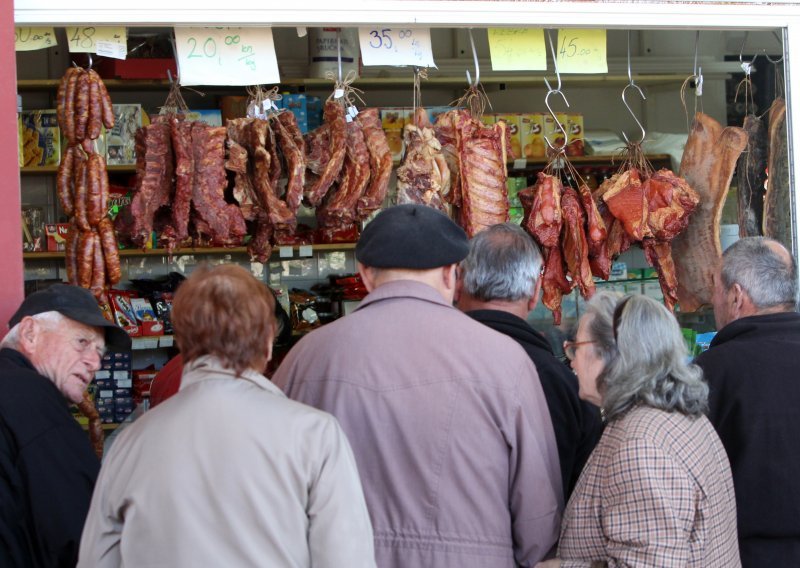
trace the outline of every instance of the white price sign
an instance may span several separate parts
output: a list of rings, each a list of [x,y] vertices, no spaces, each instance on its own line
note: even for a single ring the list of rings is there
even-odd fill
[[[102,56],[125,60],[127,55],[127,49],[126,45],[104,41],[96,41],[96,51],[97,55]]]
[[[180,81],[184,86],[201,85],[239,86],[280,83],[280,79],[271,28],[237,28],[215,27],[213,28],[175,28],[176,43]]]
[[[104,42],[120,44],[127,48],[127,32],[125,27],[91,26],[85,26],[81,27],[66,27],[69,51],[72,53],[95,53],[97,50],[97,42]]]
[[[363,63],[368,66],[382,65],[399,66],[436,67],[433,59],[430,34],[430,28],[418,28],[390,27],[374,26],[376,27],[359,28],[359,40]]]

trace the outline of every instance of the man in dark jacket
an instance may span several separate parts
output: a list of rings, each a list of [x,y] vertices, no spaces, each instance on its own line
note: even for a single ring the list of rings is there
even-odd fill
[[[569,367],[555,357],[547,340],[527,323],[526,317],[536,306],[541,285],[542,256],[533,239],[518,226],[509,223],[493,226],[483,231],[472,239],[469,254],[460,267],[457,306],[469,316],[495,330],[512,338],[523,347],[536,366],[555,432],[565,496],[567,500],[588,458],[602,433],[602,425],[598,407],[579,399],[577,379]]]
[[[707,351],[698,357],[697,362],[703,369],[709,384],[709,417],[725,446],[731,465],[736,496],[740,553],[743,567],[797,566],[800,561],[800,421],[800,316],[797,312],[798,288],[797,265],[789,253],[779,242],[761,237],[740,239],[724,252],[721,269],[716,272],[713,303],[718,332]]]
[[[28,296],[9,322],[10,330],[0,345],[0,490],[0,566],[63,568],[76,566],[81,534],[99,467],[99,462],[89,443],[88,438],[69,411],[68,404],[80,402],[86,387],[98,370],[104,349],[130,350],[130,339],[124,331],[105,319],[92,295],[86,289],[58,284]]]

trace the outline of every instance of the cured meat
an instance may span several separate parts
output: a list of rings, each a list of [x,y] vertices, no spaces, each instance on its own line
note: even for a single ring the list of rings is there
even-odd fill
[[[188,230],[194,181],[195,167],[191,135],[192,123],[173,118],[169,120],[172,146],[174,154],[175,191],[171,206],[171,223],[161,235],[166,249],[170,252],[179,247],[189,234]]]
[[[602,198],[608,206],[614,217],[622,222],[625,230],[631,238],[637,241],[647,236],[651,236],[647,222],[648,206],[644,189],[637,169],[632,168],[620,174],[602,193]]]
[[[643,185],[648,206],[648,217],[647,222],[650,233],[659,241],[670,241],[683,231],[689,223],[689,217],[698,205],[700,199],[698,194],[681,178],[677,176],[670,170],[663,169],[654,173],[645,181]]]
[[[562,316],[561,304],[563,295],[570,293],[575,285],[566,278],[562,253],[560,247],[558,246],[544,249],[545,265],[544,273],[542,277],[542,291],[543,289],[542,301],[545,306],[552,311],[553,317],[554,325],[560,325]]]
[[[397,170],[397,197],[398,203],[419,203],[435,208],[443,212],[447,212],[442,195],[449,185],[450,171],[441,152],[441,147],[432,128],[408,123],[404,128],[405,153],[402,163]]]
[[[378,108],[368,108],[359,112],[356,120],[363,130],[369,154],[370,172],[370,180],[369,185],[363,195],[359,198],[357,206],[357,214],[359,219],[366,219],[371,213],[380,208],[386,196],[392,171],[392,155],[384,132],[382,128]]]
[[[594,242],[590,239],[588,243],[589,247],[589,262],[593,275],[607,281],[610,276],[611,266],[613,257],[610,251],[609,241],[612,239],[611,230],[612,225],[620,223],[613,216],[603,200],[593,195],[598,213],[602,221],[607,233],[606,238],[599,242]],[[622,229],[618,229],[618,234],[627,237],[626,233]],[[630,246],[630,240],[626,246]],[[618,241],[618,246],[622,244]],[[618,248],[616,253],[619,254]]]
[[[562,185],[559,178],[539,171],[537,182],[533,187],[533,199],[531,215],[528,220],[527,230],[542,247],[554,247],[559,246],[559,239],[562,227],[562,216],[561,205]]]
[[[136,166],[136,185],[131,204],[131,210],[134,221],[130,239],[138,246],[144,248],[152,232],[155,213],[159,208],[170,203],[171,199],[173,167],[170,125],[164,122],[155,122],[137,130],[135,138]]]
[[[562,239],[561,243],[563,256],[569,273],[577,285],[583,297],[589,300],[595,291],[595,286],[588,257],[588,246],[584,229],[585,223],[585,215],[577,191],[567,186],[563,191],[561,203],[563,218]]]
[[[227,203],[224,199],[224,192],[227,182],[224,166],[225,160],[225,145],[226,129],[222,127],[211,127],[201,122],[192,122],[191,134],[194,168],[192,199],[197,218],[206,223],[212,240],[225,245],[241,243],[246,233],[246,226],[240,209],[235,205]]]
[[[248,245],[248,252],[253,260],[264,263],[269,261],[272,251],[272,246],[270,242],[273,236],[274,230],[272,225],[268,222],[264,223],[263,222],[258,225],[255,234]]]
[[[306,146],[306,167],[317,176],[321,176],[331,158],[330,147],[330,137],[328,125],[324,124],[310,132],[303,138]],[[313,183],[308,186],[309,191]]]
[[[508,222],[509,216],[509,207],[506,183],[506,132],[505,123],[501,122],[488,127],[463,113],[454,115],[454,125],[457,136],[457,145],[462,199],[461,220],[462,227],[470,238],[485,228],[500,223]]]
[[[278,190],[278,182],[282,173],[281,161],[278,152],[278,148],[275,133],[267,121],[265,141],[265,147],[270,156],[269,176],[270,180],[270,184],[278,197],[280,197],[280,193]]]
[[[309,204],[315,207],[320,204],[331,186],[337,178],[343,165],[346,149],[346,124],[344,109],[337,101],[328,101],[325,105],[323,115],[324,121],[328,128],[329,136],[330,159],[325,165],[324,169],[319,173],[319,177],[305,193],[305,197]]]
[[[607,230],[591,192],[588,186],[580,183],[578,191],[586,215],[587,227],[587,236],[590,244],[599,244],[607,239]]]
[[[345,227],[356,222],[356,204],[366,188],[370,177],[369,154],[363,132],[357,121],[347,122],[347,146],[343,172],[335,190],[330,190],[323,206],[317,209],[317,217],[320,226],[326,228]]]
[[[747,144],[747,135],[743,129],[736,127],[722,127],[716,120],[702,113],[697,113],[683,153],[679,174],[699,196],[699,205],[690,218],[687,228],[673,240],[672,246],[678,283],[678,301],[683,312],[692,312],[704,305],[710,304],[713,287],[712,277],[718,268],[722,253],[719,238],[719,226],[722,209],[737,160]]]
[[[250,134],[248,147],[252,156],[253,170],[252,184],[261,210],[266,214],[268,221],[275,230],[293,231],[296,226],[296,216],[278,196],[271,182],[270,173],[270,165],[272,157],[266,148],[269,126],[267,121],[259,119],[249,119],[249,130]]]
[[[738,213],[739,237],[757,236],[762,235],[765,188],[765,183],[767,179],[769,140],[767,125],[757,116],[748,113],[744,120],[743,127],[748,136],[747,148],[740,159],[737,167]]]
[[[776,99],[770,110],[769,117],[769,164],[767,186],[764,205],[764,218],[763,227],[765,236],[775,239],[791,249],[792,241],[792,235],[789,167],[788,160],[786,112],[786,105],[784,99]]]
[[[250,138],[250,123],[253,119],[242,118],[227,121],[227,134],[228,158],[225,164],[227,170],[234,172],[234,178],[233,197],[237,202],[245,220],[254,221],[262,212],[259,206],[251,178],[251,168],[249,168],[249,157],[247,148]]]
[[[436,120],[434,126],[435,134],[440,143],[444,158],[451,173],[450,180],[450,189],[443,196],[446,201],[456,207],[461,207],[462,203],[462,198],[460,180],[460,173],[456,130],[455,132],[454,118],[460,114],[465,114],[464,110],[453,110],[439,115]]]
[[[672,311],[678,299],[678,282],[674,263],[672,255],[672,250],[671,243],[650,238],[642,240],[642,246],[644,250],[646,258],[649,264],[656,269],[664,298],[665,306]]]
[[[286,161],[288,181],[285,197],[285,202],[292,213],[296,215],[302,199],[305,180],[306,165],[305,160],[305,144],[294,114],[288,111],[283,111],[271,122],[275,127],[275,132],[283,155]]]
[[[100,417],[92,399],[92,395],[87,391],[85,391],[82,399],[78,405],[79,410],[88,420],[88,427],[90,442],[98,458],[101,459],[103,455],[104,441],[104,436]]]

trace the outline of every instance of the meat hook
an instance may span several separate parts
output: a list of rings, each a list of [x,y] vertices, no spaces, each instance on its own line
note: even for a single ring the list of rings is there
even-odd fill
[[[475,69],[475,80],[473,84],[469,70],[466,70],[466,75],[469,87],[477,87],[479,83],[480,76],[479,63],[476,49],[471,28],[468,28],[468,33],[472,51],[474,61]]]
[[[755,55],[750,62],[745,63],[743,59],[743,55],[749,33],[750,32],[746,32],[741,47],[739,57],[741,67],[748,78],[752,71],[755,62],[758,56],[758,54]]]
[[[692,76],[695,80],[696,89],[695,93],[696,97],[702,97],[702,92],[703,85],[702,66],[698,67],[698,55],[700,30],[696,31],[693,75]]]
[[[645,129],[630,106],[626,99],[626,92],[631,88],[635,89],[643,99],[641,100],[646,100],[646,96],[642,90],[634,81],[632,77],[631,60],[630,35],[630,30],[628,30],[627,70],[629,79],[629,83],[623,88],[621,96],[624,105],[634,120],[641,130],[641,139],[636,143],[640,144],[644,141],[646,134]],[[622,135],[626,142],[626,143],[631,144],[631,142],[624,131],[622,131]]]
[[[570,105],[566,97],[561,89],[561,78],[558,69],[557,59],[551,36],[548,31],[547,35],[554,64],[557,80],[557,88],[553,89],[545,76],[544,80],[548,90],[545,96],[545,106],[553,119],[555,124],[561,132],[563,136],[564,142],[562,146],[554,146],[546,135],[544,138],[546,143],[551,150],[558,152],[564,152],[568,142],[568,133],[557,117],[550,105],[549,100],[550,96],[554,94],[560,95],[568,108]]]

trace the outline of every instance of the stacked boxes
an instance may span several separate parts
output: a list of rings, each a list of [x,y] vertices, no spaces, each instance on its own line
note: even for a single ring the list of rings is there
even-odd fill
[[[280,109],[290,110],[294,114],[301,132],[304,134],[320,126],[322,121],[322,102],[320,98],[316,97],[308,96],[304,94],[283,94],[282,99],[276,102],[276,106]]]
[[[522,149],[523,157],[527,159],[540,158],[544,158],[546,154],[545,151],[546,148],[544,140],[544,115],[541,113],[533,113],[520,115],[520,133]]]
[[[403,130],[405,125],[413,112],[411,109],[400,107],[387,107],[381,109],[380,113],[382,125],[392,156],[393,161],[397,162],[402,158],[403,150]]]
[[[495,117],[496,122],[503,121],[506,123],[509,135],[508,136],[510,147],[509,157],[520,158],[524,157],[522,153],[520,121],[520,115],[516,114],[496,114]]]
[[[29,167],[35,167],[56,166],[60,164],[61,150],[61,140],[60,129],[57,122],[55,110],[38,110],[20,113],[18,120],[20,166]]]
[[[131,355],[128,351],[119,353],[108,353],[103,357],[101,369],[95,373],[95,404],[102,423],[118,423],[124,421],[133,410],[134,406],[132,384]]]
[[[515,224],[520,225],[524,216],[524,211],[518,195],[520,191],[524,189],[528,186],[526,176],[518,176],[516,177],[508,177],[506,182],[508,194],[509,206],[509,212],[510,222]]]

